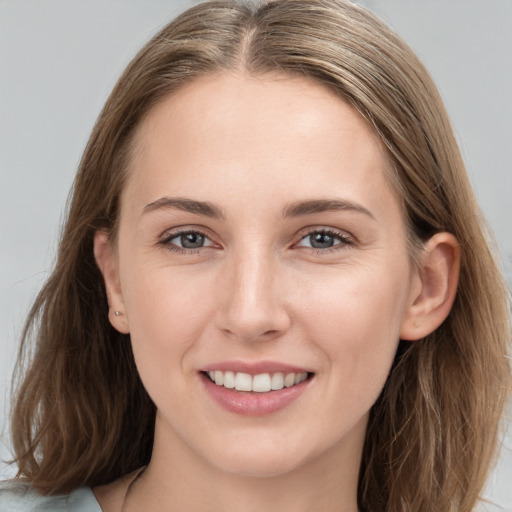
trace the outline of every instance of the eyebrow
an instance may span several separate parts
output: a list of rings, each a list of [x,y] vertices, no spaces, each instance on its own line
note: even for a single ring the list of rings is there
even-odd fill
[[[225,216],[221,208],[209,202],[204,202],[186,198],[163,197],[145,206],[143,210],[143,214],[162,209],[176,209],[188,212],[193,214],[205,216],[217,219],[225,219]]]
[[[363,214],[375,220],[375,218],[371,212],[361,205],[348,200],[336,199],[312,199],[314,200],[298,201],[286,206],[283,210],[283,218],[298,217],[310,215],[318,213],[340,211],[352,211]],[[216,219],[225,220],[225,215],[222,209],[213,203],[184,198],[163,197],[145,206],[143,210],[144,214],[150,212],[163,209],[176,209],[188,212],[193,214],[205,216]]]
[[[374,216],[368,209],[357,203],[348,200],[336,199],[316,199],[312,200],[295,202],[289,205],[284,208],[283,213],[283,218],[304,216],[318,213],[340,211],[352,211],[366,215],[375,220]]]

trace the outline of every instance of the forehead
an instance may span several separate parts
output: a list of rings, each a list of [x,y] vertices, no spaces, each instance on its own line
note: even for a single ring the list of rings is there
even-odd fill
[[[233,73],[222,73],[201,78],[170,95],[152,109],[138,128],[135,139],[126,195],[136,194],[149,202],[165,192],[180,195],[210,196],[214,189],[232,190],[252,196],[262,185],[272,188],[266,192],[277,195],[295,192],[299,195],[325,196],[330,190],[358,196],[363,188],[380,194],[383,185],[390,188],[385,175],[389,172],[389,163],[378,136],[358,112],[325,86],[305,78],[279,74],[256,76]]]

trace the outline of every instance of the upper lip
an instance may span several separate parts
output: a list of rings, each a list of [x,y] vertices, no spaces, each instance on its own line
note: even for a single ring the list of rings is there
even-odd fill
[[[210,371],[232,371],[235,373],[246,373],[252,375],[256,375],[266,373],[297,373],[310,372],[306,368],[275,361],[265,361],[249,362],[233,360],[231,361],[223,361],[210,364],[201,369],[201,371],[209,372]]]

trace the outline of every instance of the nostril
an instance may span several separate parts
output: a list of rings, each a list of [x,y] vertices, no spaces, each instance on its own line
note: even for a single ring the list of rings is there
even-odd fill
[[[270,322],[256,322],[252,323],[247,321],[245,323],[242,318],[237,320],[232,321],[227,325],[219,327],[219,330],[227,337],[235,340],[236,339],[246,342],[257,342],[272,341],[280,337],[286,332],[288,325],[283,325],[282,329],[271,328],[267,329],[265,324]]]

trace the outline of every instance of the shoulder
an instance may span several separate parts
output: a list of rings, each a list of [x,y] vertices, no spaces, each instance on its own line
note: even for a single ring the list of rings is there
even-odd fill
[[[67,495],[51,496],[44,496],[40,494],[26,482],[14,480],[0,482],[0,512],[102,512],[92,492],[89,488],[81,488]]]

